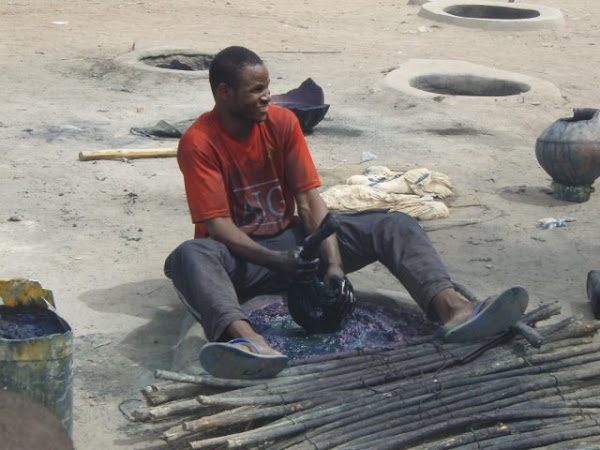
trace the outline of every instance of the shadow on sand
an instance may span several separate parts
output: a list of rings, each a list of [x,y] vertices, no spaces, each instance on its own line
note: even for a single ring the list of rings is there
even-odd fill
[[[165,279],[153,279],[120,285],[105,289],[87,291],[81,295],[82,301],[92,309],[105,313],[125,315],[147,319],[146,324],[136,328],[128,334],[113,347],[123,356],[149,370],[162,369],[171,370],[173,358],[173,350],[180,338],[182,331],[182,324],[187,313],[183,305],[179,300],[169,280]]]
[[[552,196],[552,190],[550,186],[538,186],[516,185],[514,186],[508,186],[498,190],[498,195],[508,201],[537,206],[541,206],[549,208],[562,207],[570,203],[569,202],[557,200]]]

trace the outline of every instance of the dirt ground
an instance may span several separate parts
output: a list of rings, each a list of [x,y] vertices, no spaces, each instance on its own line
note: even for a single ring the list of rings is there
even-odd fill
[[[127,1],[4,0],[0,6],[0,84],[4,98],[0,116],[0,277],[24,277],[36,280],[55,294],[59,312],[71,323],[75,334],[74,441],[78,449],[146,448],[151,445],[141,425],[128,422],[118,407],[135,405],[140,389],[153,380],[153,369],[170,368],[184,312],[161,268],[165,257],[177,244],[193,236],[180,173],[174,158],[119,161],[77,161],[80,150],[169,147],[177,142],[152,140],[130,134],[130,127],[149,126],[162,119],[173,121],[189,119],[213,107],[207,80],[120,69],[113,59],[132,50],[164,46],[191,48],[212,53],[232,44],[246,45],[264,57],[271,71],[272,93],[283,93],[310,77],[323,87],[330,111],[308,140],[317,164],[329,180],[343,179],[347,173],[360,173],[369,163],[398,168],[424,166],[450,175],[457,192],[450,202],[451,215],[429,234],[455,278],[483,297],[516,283],[529,289],[532,304],[559,299],[564,315],[579,314],[591,317],[585,289],[587,271],[600,268],[597,224],[600,192],[582,204],[557,201],[549,194],[550,178],[537,163],[534,150],[536,137],[559,117],[572,117],[572,107],[600,107],[600,3],[587,0],[540,0],[538,4],[561,8],[567,23],[561,29],[532,31],[487,31],[437,23],[417,15],[420,7],[393,0],[331,0]],[[562,96],[488,98],[464,97],[416,98],[381,86],[384,74],[413,58],[461,60],[539,78],[557,86]],[[375,265],[351,277],[356,286],[403,290],[381,266]],[[544,217],[574,217],[567,227],[545,230],[537,226]],[[360,164],[360,156],[366,150],[378,156],[375,161]]]

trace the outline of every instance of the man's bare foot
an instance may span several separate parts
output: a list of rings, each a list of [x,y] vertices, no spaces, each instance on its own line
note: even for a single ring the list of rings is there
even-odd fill
[[[432,304],[440,319],[443,325],[450,328],[459,325],[467,320],[475,308],[477,304],[476,302],[470,302],[466,299],[458,292],[452,288],[448,288],[439,292],[433,299]]]
[[[254,344],[259,350],[262,355],[281,355],[281,353],[270,347],[264,337],[254,331],[249,323],[245,320],[238,320],[233,322],[227,327],[226,331],[232,338],[245,338]],[[236,343],[235,345],[240,346],[249,351],[255,353],[256,349],[251,345],[243,343]]]
[[[522,286],[514,286],[505,290],[498,296],[489,297],[483,301],[473,301],[470,308],[459,308],[452,318],[444,323],[445,332],[444,338],[446,342],[473,342],[505,332],[521,318],[528,304],[528,293]],[[472,311],[465,317],[469,310]]]

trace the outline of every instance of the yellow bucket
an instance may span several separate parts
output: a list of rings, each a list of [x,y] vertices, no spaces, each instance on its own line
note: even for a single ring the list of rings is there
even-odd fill
[[[70,435],[72,431],[72,389],[73,337],[70,325],[56,313],[52,292],[42,288],[38,282],[24,279],[0,279],[0,387],[23,394],[43,404],[58,417]]]

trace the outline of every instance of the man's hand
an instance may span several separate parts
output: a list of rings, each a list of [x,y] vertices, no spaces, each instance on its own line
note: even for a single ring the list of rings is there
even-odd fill
[[[329,284],[335,292],[336,299],[334,307],[335,313],[342,321],[347,316],[352,313],[356,305],[356,299],[354,295],[354,290],[352,285],[346,276],[341,276],[337,275],[330,276],[328,280]]]
[[[281,257],[277,264],[275,264],[270,268],[286,273],[295,279],[302,281],[307,281],[315,276],[320,262],[319,258],[309,259],[305,259],[300,256],[303,247],[298,247],[292,250],[280,252]]]

